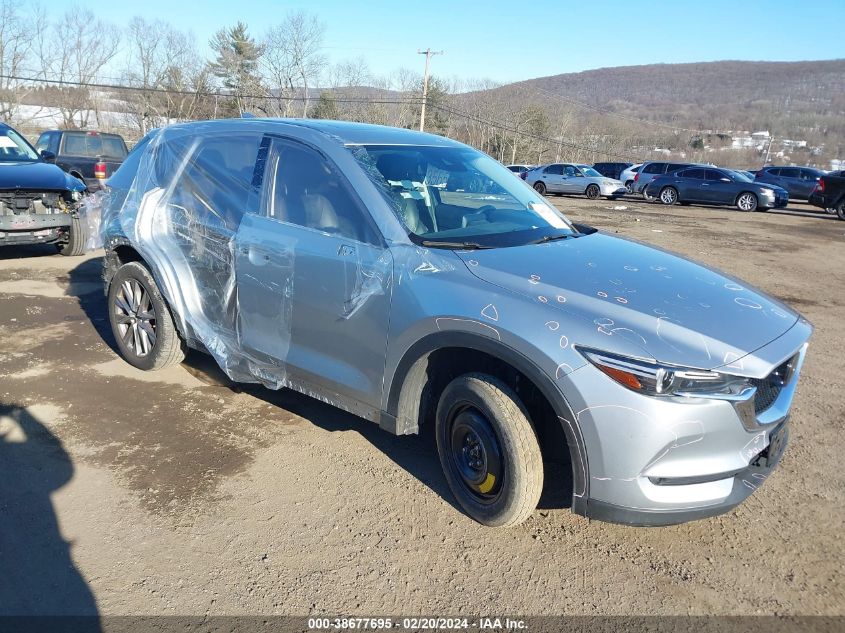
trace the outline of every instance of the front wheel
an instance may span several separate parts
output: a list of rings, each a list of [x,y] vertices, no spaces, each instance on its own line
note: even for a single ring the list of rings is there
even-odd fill
[[[542,181],[538,181],[534,183],[533,188],[541,195],[545,195],[547,190],[545,185]]]
[[[659,196],[662,203],[666,205],[675,205],[678,201],[678,194],[677,190],[673,187],[664,187],[661,191]]]
[[[64,256],[81,256],[85,251],[86,237],[82,222],[78,217],[71,217],[71,223],[66,238],[56,244],[57,248],[60,254]]]
[[[147,370],[156,370],[177,364],[184,359],[185,346],[180,337],[169,309],[148,269],[141,262],[130,262],[122,265],[110,282],[108,296],[108,307],[111,326],[120,353],[127,362],[140,369]]]
[[[543,464],[539,444],[524,407],[516,394],[503,382],[492,376],[477,373],[458,376],[445,388],[438,404],[436,419],[436,434],[438,453],[447,482],[458,503],[469,516],[482,524],[493,527],[513,526],[523,522],[536,508],[543,487]]]
[[[598,186],[594,184],[590,184],[585,190],[585,194],[587,198],[593,200],[598,198],[600,194],[600,190]]]
[[[736,203],[737,208],[741,211],[748,212],[756,210],[758,205],[758,200],[755,194],[748,192],[744,192],[738,197]]]

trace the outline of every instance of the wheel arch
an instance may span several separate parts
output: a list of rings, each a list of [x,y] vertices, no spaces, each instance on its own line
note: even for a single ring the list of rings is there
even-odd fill
[[[131,262],[137,262],[143,264],[150,272],[162,292],[162,297],[164,301],[169,303],[166,295],[163,291],[162,284],[155,269],[150,265],[137,249],[126,238],[120,237],[111,240],[107,246],[104,262],[103,276],[105,281],[104,290],[106,295],[108,295],[111,280],[122,265]],[[180,336],[193,347],[199,347],[188,325],[180,314],[176,312],[169,306],[176,327]]]
[[[514,388],[528,410],[545,459],[565,458],[571,471],[571,490],[567,489],[566,494],[571,495],[572,509],[580,513],[582,503],[586,503],[588,480],[588,462],[582,434],[573,411],[553,382],[532,360],[511,347],[483,336],[466,332],[451,331],[433,333],[420,339],[406,351],[386,385],[387,401],[381,427],[397,435],[418,434],[421,425],[432,422],[440,391],[456,376],[473,370],[497,376]]]

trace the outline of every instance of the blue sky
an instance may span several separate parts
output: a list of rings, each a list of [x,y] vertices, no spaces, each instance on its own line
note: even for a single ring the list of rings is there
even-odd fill
[[[123,25],[135,14],[166,19],[179,28],[192,31],[203,51],[215,30],[242,20],[256,37],[292,9],[304,9],[318,15],[326,25],[325,54],[330,60],[364,57],[374,73],[385,74],[400,67],[422,70],[423,58],[415,52],[427,46],[446,53],[433,59],[432,72],[446,77],[487,78],[502,82],[610,66],[733,59],[779,61],[845,58],[845,38],[832,36],[831,25],[845,25],[845,0],[798,2],[791,0],[694,0],[605,2],[569,1],[430,0],[419,2],[372,0],[314,0],[310,2],[207,0],[200,2],[172,0],[148,0],[111,2],[80,0],[49,0],[43,3],[53,18],[73,4],[90,7],[102,18]]]

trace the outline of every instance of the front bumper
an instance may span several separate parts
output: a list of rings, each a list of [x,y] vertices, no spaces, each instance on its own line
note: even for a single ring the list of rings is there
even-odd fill
[[[619,197],[627,194],[627,190],[624,186],[606,185],[602,185],[601,188],[601,195],[605,197]]]
[[[33,244],[54,242],[61,238],[71,225],[72,215],[65,213],[56,213],[54,214],[25,214],[0,216],[0,245],[21,244]]]
[[[802,323],[746,359],[746,368],[753,369],[753,375],[767,376],[788,359],[796,359],[794,371],[773,402],[759,412],[755,410],[756,392],[751,392],[750,399],[738,400],[709,397],[679,397],[655,398],[638,394],[618,384],[590,364],[566,375],[563,390],[574,411],[586,454],[588,485],[582,498],[573,498],[573,511],[592,518],[635,525],[669,525],[720,514],[730,510],[749,496],[762,484],[780,460],[788,435],[786,422],[812,326]],[[795,344],[801,345],[796,355]]]
[[[720,515],[730,511],[750,496],[768,477],[779,463],[788,442],[788,425],[785,421],[775,432],[779,435],[777,445],[768,445],[749,466],[736,473],[732,473],[726,480],[731,484],[731,493],[718,503],[708,506],[683,509],[648,509],[624,507],[594,499],[587,499],[584,515],[589,518],[614,523],[643,527],[668,526]]]

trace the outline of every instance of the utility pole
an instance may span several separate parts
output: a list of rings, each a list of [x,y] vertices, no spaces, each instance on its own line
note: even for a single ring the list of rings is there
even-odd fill
[[[443,51],[433,51],[429,48],[425,50],[418,50],[418,54],[423,54],[426,56],[423,86],[423,90],[420,120],[419,130],[424,132],[424,130],[427,96],[429,72],[429,65],[431,56],[439,54],[443,54]]]
[[[769,145],[768,143],[766,154],[764,161],[764,168],[769,162],[770,153],[774,139],[774,135],[773,134],[770,138]]]

